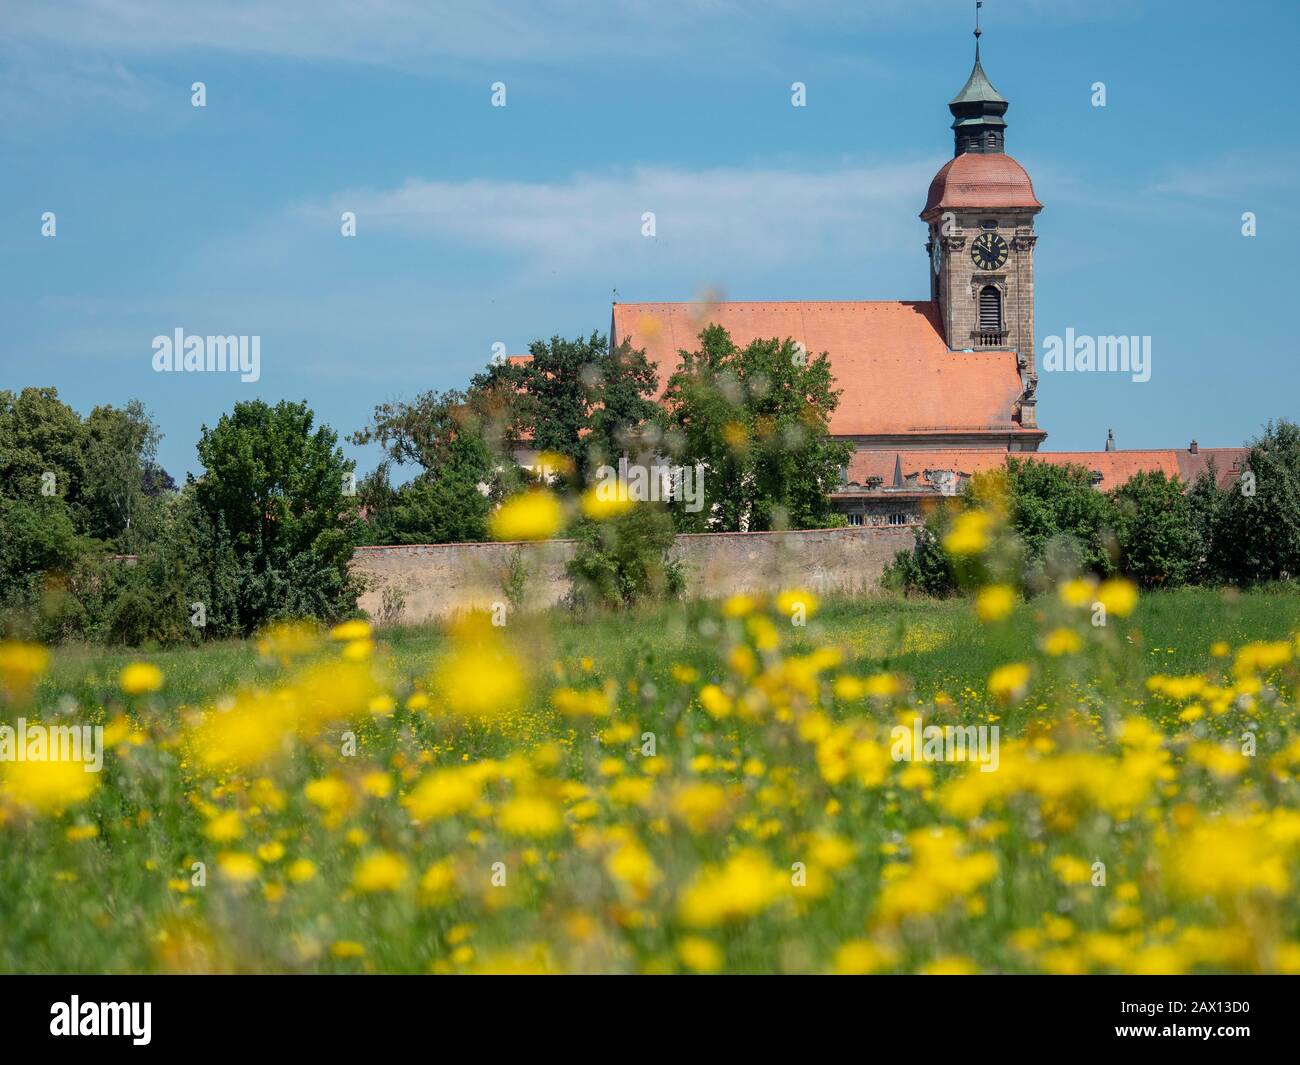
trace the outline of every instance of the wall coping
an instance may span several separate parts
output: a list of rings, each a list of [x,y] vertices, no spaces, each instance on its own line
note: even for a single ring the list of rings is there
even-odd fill
[[[818,534],[861,536],[893,528],[904,532],[915,527],[910,525],[897,526],[850,526],[792,530],[731,531],[675,534],[674,539],[702,539],[802,537]],[[419,544],[365,545],[354,548],[354,554],[364,553],[494,546],[499,547],[526,546],[542,544],[573,544],[579,542],[573,538],[553,538],[544,540],[510,541],[477,541]]]

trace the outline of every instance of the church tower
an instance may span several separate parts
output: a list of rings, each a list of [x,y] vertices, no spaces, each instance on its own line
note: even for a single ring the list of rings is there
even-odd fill
[[[938,307],[948,348],[955,352],[1009,352],[1016,358],[1023,388],[1014,415],[1024,428],[1036,427],[1033,261],[1035,241],[1034,219],[1041,208],[1025,168],[1005,152],[1005,114],[1010,104],[996,90],[982,68],[977,8],[975,64],[966,84],[948,106],[954,117],[954,157],[933,178],[921,219],[927,223],[932,300]]]

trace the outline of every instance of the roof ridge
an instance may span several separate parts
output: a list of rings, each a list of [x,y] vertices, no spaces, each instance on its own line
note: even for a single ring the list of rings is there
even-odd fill
[[[787,305],[806,304],[909,304],[925,305],[934,304],[934,300],[922,299],[881,299],[859,300],[778,299],[774,300],[683,300],[643,301],[639,302],[625,301],[615,302],[613,307],[677,306],[711,306],[745,304]]]
[[[1050,450],[1037,452],[1037,454],[1070,455],[1091,455],[1095,454],[1108,455],[1120,455],[1151,454],[1169,452],[1175,452],[1186,449],[1175,447],[1158,447],[1154,448],[1122,449],[1106,450],[1102,449],[1084,450]]]

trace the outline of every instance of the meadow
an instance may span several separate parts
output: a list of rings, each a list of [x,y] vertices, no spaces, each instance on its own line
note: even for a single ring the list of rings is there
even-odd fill
[[[40,761],[0,762],[0,970],[11,972],[1300,972],[1300,789],[1296,691],[1300,597],[1293,592],[1190,589],[1138,595],[1131,584],[1074,580],[1026,602],[996,589],[949,601],[828,599],[795,588],[775,597],[650,606],[619,613],[519,615],[501,629],[474,615],[445,626],[379,630],[351,621],[330,632],[289,623],[251,640],[156,652],[0,644],[2,721],[104,725],[104,771]],[[921,725],[998,728],[996,771],[900,740],[919,714]]]

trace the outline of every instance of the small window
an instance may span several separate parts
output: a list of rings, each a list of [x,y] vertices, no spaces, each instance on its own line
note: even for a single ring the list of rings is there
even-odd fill
[[[1001,331],[1002,325],[1001,294],[995,285],[987,285],[981,290],[979,300],[979,326],[982,331]]]
[[[899,526],[907,524],[908,519],[906,513],[897,512],[889,513],[888,522],[891,526]]]
[[[848,523],[850,526],[859,527],[864,525],[864,518],[863,514],[859,512],[847,514]]]

